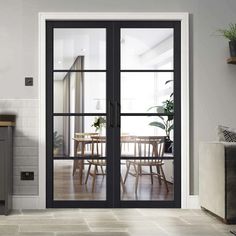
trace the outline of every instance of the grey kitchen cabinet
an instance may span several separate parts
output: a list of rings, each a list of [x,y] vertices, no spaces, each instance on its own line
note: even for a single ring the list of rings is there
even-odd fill
[[[10,211],[12,208],[12,199],[13,179],[13,144],[13,134],[14,122],[9,121],[1,121],[1,118],[0,120],[0,214],[4,214],[7,215]]]

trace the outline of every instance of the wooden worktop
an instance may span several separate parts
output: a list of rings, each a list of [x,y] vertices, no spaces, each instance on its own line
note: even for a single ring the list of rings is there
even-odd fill
[[[15,126],[15,122],[9,121],[0,121],[0,127],[6,127],[11,126]]]

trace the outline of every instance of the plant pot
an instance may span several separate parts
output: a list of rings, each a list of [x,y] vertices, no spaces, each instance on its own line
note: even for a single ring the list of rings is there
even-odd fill
[[[230,56],[232,57],[236,57],[236,41],[231,41],[229,42]]]
[[[54,156],[58,155],[59,153],[59,148],[54,148],[53,151]]]
[[[165,153],[172,153],[172,147],[173,141],[172,141],[167,137],[166,136],[165,143]]]

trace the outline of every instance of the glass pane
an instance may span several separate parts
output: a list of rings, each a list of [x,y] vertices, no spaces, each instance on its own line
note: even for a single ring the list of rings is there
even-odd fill
[[[131,201],[138,200],[147,200],[166,201],[170,201],[174,200],[174,184],[173,177],[174,175],[173,160],[162,160],[164,161],[156,160],[134,160],[131,159],[127,160],[121,160],[121,181],[123,181],[121,184],[121,200]]]
[[[77,28],[65,29],[61,28],[59,29],[54,29],[54,69],[76,69],[80,70],[87,69],[106,69],[106,29],[88,28]],[[81,60],[83,62],[78,66],[73,65],[77,60]]]
[[[122,72],[121,75],[121,113],[143,113],[152,112],[152,113],[156,112],[159,106],[158,112],[163,112],[162,106],[164,107],[167,100],[173,104],[173,73],[159,73],[147,72],[149,73],[142,72],[138,72],[134,73],[128,72],[126,73]]]
[[[53,151],[54,157],[60,157],[79,156],[86,157],[87,151],[90,154],[92,147],[92,140],[96,140],[96,136],[103,138],[103,142],[105,146],[106,128],[106,117],[92,116],[54,116],[54,127],[53,131],[54,141],[54,146]],[[102,152],[99,147],[100,154],[104,157],[106,156],[106,148],[102,146]]]
[[[127,29],[121,29],[121,69],[138,69],[136,70],[145,69],[173,69],[173,29],[167,28],[159,29],[151,28],[144,28],[140,29],[136,28],[131,28]]]
[[[92,162],[87,160],[86,161],[70,160],[54,160],[54,200],[91,200],[89,201],[98,200],[106,200],[106,175],[105,177],[106,168],[105,161],[103,161],[104,164],[98,166],[97,171],[95,169],[96,165],[91,164]],[[95,183],[93,188],[92,182],[94,180],[90,174],[86,183],[85,183],[88,172],[94,173],[96,171]],[[82,184],[80,180],[79,166],[82,166],[83,170],[82,177]],[[73,173],[74,167],[77,167],[75,173]],[[88,169],[91,163],[90,171]]]
[[[90,72],[92,73],[76,72],[61,73],[57,72],[54,75],[54,113],[106,113],[106,73],[98,72],[100,73]]]
[[[131,157],[138,156],[147,157],[158,156],[154,153],[157,150],[153,150],[153,145],[155,146],[157,142],[164,142],[164,157],[168,152],[168,156],[171,155],[174,151],[173,134],[174,136],[173,121],[173,115],[168,116],[121,116],[121,157]]]

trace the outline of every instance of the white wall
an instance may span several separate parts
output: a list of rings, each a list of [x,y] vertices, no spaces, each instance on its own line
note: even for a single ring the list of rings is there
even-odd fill
[[[219,28],[225,27],[231,22],[236,22],[236,0],[164,0],[148,0],[144,1],[138,0],[68,0],[0,0],[0,99],[13,98],[25,98],[29,99],[38,98],[37,75],[38,70],[37,65],[38,56],[37,51],[38,43],[37,38],[38,28],[38,12],[53,11],[139,11],[174,12],[188,12],[191,14],[190,25],[190,71],[191,118],[190,122],[191,128],[191,185],[192,193],[198,193],[198,147],[199,141],[216,139],[216,126],[219,124],[231,125],[236,127],[234,103],[236,99],[236,66],[231,65],[227,65],[225,60],[228,55],[227,41],[220,37],[215,37],[215,31]],[[24,76],[35,76],[35,87],[24,87]]]

